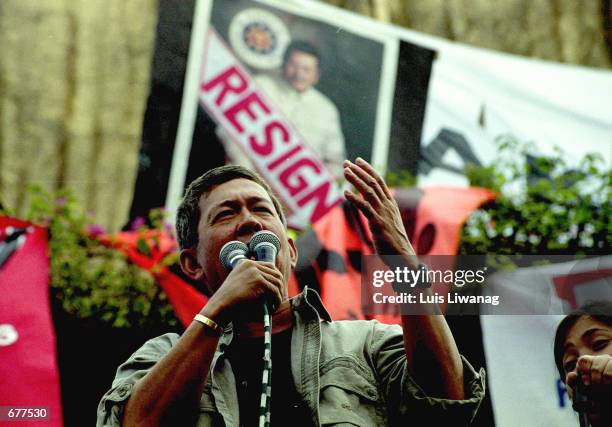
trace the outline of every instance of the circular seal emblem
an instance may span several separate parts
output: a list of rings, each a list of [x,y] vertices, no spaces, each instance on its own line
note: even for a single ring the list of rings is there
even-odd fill
[[[0,346],[8,346],[14,343],[18,340],[18,333],[14,326],[10,324],[0,324]]]
[[[250,8],[241,11],[234,16],[229,27],[229,42],[239,58],[248,65],[260,69],[271,69],[279,67],[282,63],[282,58],[285,50],[290,41],[290,35],[286,26],[280,18],[272,13],[258,8]]]

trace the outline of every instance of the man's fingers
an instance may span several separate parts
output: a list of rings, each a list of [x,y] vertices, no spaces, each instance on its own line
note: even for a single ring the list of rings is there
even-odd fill
[[[282,279],[280,278],[276,275],[266,272],[261,272],[261,275],[264,280],[269,283],[278,288],[278,289],[282,288],[283,284]]]
[[[282,273],[278,269],[275,264],[268,262],[256,262],[255,265],[259,270],[275,276],[281,279],[282,279]]]
[[[369,176],[364,171],[347,161],[345,164],[344,174],[345,178],[350,182],[367,201],[376,206],[379,206],[381,202],[380,196],[382,196],[382,192],[379,187],[374,181],[372,181],[368,182]],[[374,182],[375,186],[371,183]]]
[[[345,190],[344,194],[346,198],[358,208],[364,215],[368,220],[374,219],[374,213],[373,209],[370,204],[366,202],[366,201],[347,190]]]
[[[257,263],[256,276],[251,279],[254,279],[252,290],[257,298],[262,297],[266,301],[269,306],[273,305],[278,308],[282,300],[282,294],[281,290],[283,286],[282,276],[278,270],[272,267],[272,264],[268,265],[261,265],[264,264],[270,264],[268,263]]]
[[[266,292],[268,287],[272,287],[278,290],[280,296],[283,285],[283,276],[274,263],[266,262],[245,261],[239,264],[241,268],[243,263],[245,269],[246,267],[250,278],[246,280],[254,280],[263,286],[258,289],[254,289],[257,293]]]
[[[368,172],[364,166],[367,164],[363,159],[359,158],[358,164],[353,163],[347,160],[345,163],[348,168],[364,182],[366,186],[374,191],[378,199],[382,202],[386,197],[384,190],[381,187],[381,181],[384,186],[384,182],[378,175],[370,165],[370,169],[373,173]],[[380,178],[380,180],[376,178]]]
[[[269,262],[256,261],[250,260],[246,260],[239,263],[235,270],[241,269],[245,269],[245,271],[251,271],[253,274],[257,271],[261,272],[265,272],[270,275],[275,276],[282,280],[282,274],[274,264]]]
[[[384,180],[369,163],[362,158],[358,157],[356,160],[356,164],[365,170],[378,184],[384,195],[389,198],[393,198],[392,197],[389,190]]]
[[[276,278],[271,278],[273,277],[269,276],[263,281],[264,287],[265,285],[266,301],[274,303],[275,307],[279,307],[282,301],[282,296],[281,292],[282,282],[277,284]]]

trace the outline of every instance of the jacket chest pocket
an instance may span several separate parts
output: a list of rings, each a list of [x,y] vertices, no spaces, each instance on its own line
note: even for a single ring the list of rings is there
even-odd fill
[[[319,413],[321,424],[329,426],[371,426],[386,425],[386,420],[384,406],[374,380],[357,361],[350,358],[338,358],[321,368]]]

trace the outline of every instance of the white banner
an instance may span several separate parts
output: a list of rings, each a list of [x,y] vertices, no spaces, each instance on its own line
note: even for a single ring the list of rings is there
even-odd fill
[[[578,422],[564,386],[560,381],[554,362],[553,351],[554,334],[558,323],[564,316],[542,315],[490,315],[481,317],[488,378],[496,427],[515,427],[519,426],[538,427],[578,427]]]
[[[419,185],[442,184],[468,185],[461,171],[468,160],[485,165],[491,164],[497,153],[496,137],[510,134],[520,141],[528,143],[536,154],[553,154],[554,145],[560,147],[565,154],[564,159],[572,166],[587,153],[600,153],[608,166],[612,165],[612,112],[609,95],[612,91],[612,71],[556,63],[495,52],[459,44],[412,32],[404,32],[406,40],[437,50],[438,56],[433,66],[429,89],[425,121],[422,136],[422,157],[429,160],[419,168]]]
[[[253,79],[214,30],[210,29],[207,39],[200,83],[200,101],[214,119],[251,160],[255,167],[279,196],[288,210],[290,225],[297,228],[304,228],[315,221],[341,201],[342,193],[325,166],[302,140],[301,136],[259,89]]]

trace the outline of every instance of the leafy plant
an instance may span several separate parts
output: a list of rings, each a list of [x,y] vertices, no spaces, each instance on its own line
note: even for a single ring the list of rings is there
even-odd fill
[[[397,172],[390,171],[385,174],[385,181],[389,187],[414,187],[417,183],[417,177],[410,172],[406,170],[401,171]]]
[[[60,301],[64,311],[79,318],[107,323],[117,328],[140,327],[156,327],[173,326],[177,324],[177,320],[165,294],[156,283],[152,274],[129,262],[125,254],[118,250],[104,246],[92,236],[101,232],[100,227],[93,224],[90,217],[70,192],[62,190],[56,194],[47,193],[38,186],[31,186],[29,190],[31,197],[31,205],[25,219],[47,227],[49,232],[50,278],[52,296]]]
[[[494,253],[503,254],[607,254],[612,247],[612,173],[599,154],[590,154],[581,159],[577,167],[570,167],[565,160],[566,156],[557,148],[552,156],[538,156],[531,153],[527,144],[522,144],[510,135],[498,138],[499,154],[493,165],[485,167],[469,167],[466,172],[471,185],[492,189],[498,193],[497,201],[474,212],[469,218],[463,230],[460,247],[460,254]]]

